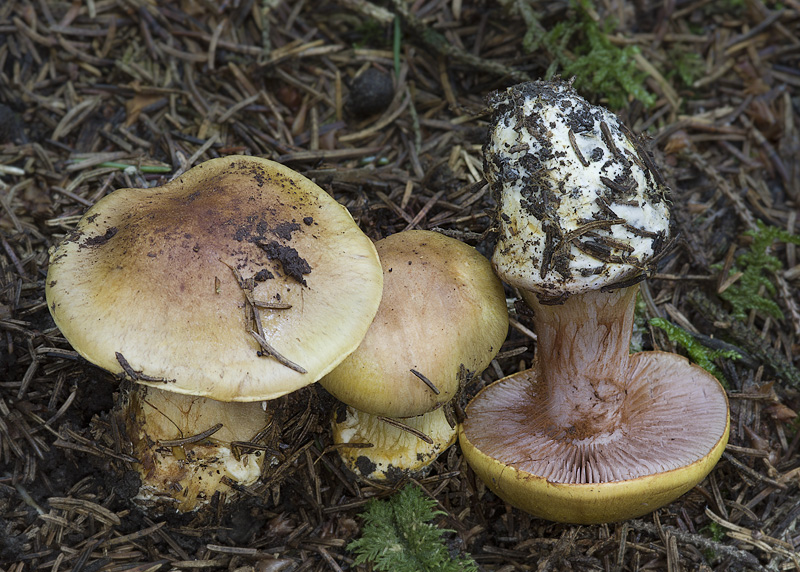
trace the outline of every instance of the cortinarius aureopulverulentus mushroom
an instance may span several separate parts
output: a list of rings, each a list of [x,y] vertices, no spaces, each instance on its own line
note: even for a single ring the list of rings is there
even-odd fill
[[[679,355],[661,352],[628,353],[638,282],[645,277],[665,247],[669,231],[668,188],[641,142],[608,110],[588,104],[565,82],[535,82],[518,85],[489,96],[494,113],[485,152],[485,175],[498,202],[498,242],[492,261],[500,277],[518,290],[533,310],[537,343],[534,367],[491,384],[471,401],[460,434],[461,446],[471,467],[500,497],[536,516],[563,522],[590,523],[616,521],[645,514],[675,499],[703,479],[723,453],[729,430],[727,396],[715,378]]]
[[[282,165],[256,157],[232,156],[204,162],[159,188],[117,190],[97,202],[51,255],[46,290],[48,306],[62,333],[85,359],[109,371],[137,382],[125,418],[144,483],[142,491],[172,497],[181,510],[190,510],[220,487],[220,472],[245,485],[258,477],[263,454],[243,446],[244,456],[230,449],[229,441],[247,442],[268,422],[262,401],[276,398],[319,380],[357,347],[377,311],[382,289],[382,272],[373,243],[362,233],[346,209],[310,180]],[[223,422],[220,431],[200,440],[181,440],[204,432]],[[230,414],[219,417],[219,402],[234,402]],[[212,448],[201,456],[200,448],[211,443],[226,449]],[[182,444],[159,447],[160,442]]]
[[[474,248],[460,241],[432,231],[413,230],[390,235],[376,243],[384,274],[384,290],[378,313],[359,347],[319,383],[348,406],[341,419],[334,420],[334,440],[345,463],[351,470],[367,478],[382,479],[413,474],[425,468],[456,439],[456,427],[450,424],[443,410],[459,391],[461,383],[484,370],[499,350],[508,330],[508,316],[502,283],[495,275],[488,260]],[[371,444],[369,448],[356,447],[363,444]]]

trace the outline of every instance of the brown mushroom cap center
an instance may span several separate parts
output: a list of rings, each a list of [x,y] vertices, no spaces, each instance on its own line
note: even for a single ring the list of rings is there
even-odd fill
[[[103,240],[95,236],[84,240],[85,247],[96,249],[98,264],[104,265],[110,280],[120,272],[126,276],[143,272],[154,278],[150,284],[168,283],[181,291],[213,299],[217,294],[198,273],[197,268],[218,268],[221,279],[228,281],[230,272],[223,273],[220,261],[238,270],[247,267],[247,278],[263,270],[270,272],[264,277],[291,276],[298,282],[303,279],[303,260],[299,255],[291,256],[287,246],[299,235],[314,232],[313,222],[314,206],[298,187],[296,204],[287,204],[277,196],[270,202],[255,194],[242,201],[231,201],[231,189],[251,184],[252,173],[234,172],[211,175],[194,186],[183,187],[182,192],[163,196],[160,189],[143,189],[138,191],[137,205],[120,214],[113,227],[105,228],[101,219],[96,222],[107,230]],[[258,177],[265,183],[291,189],[298,185],[288,177],[263,172]],[[246,203],[258,200],[257,210]],[[174,296],[176,292],[163,292],[167,296]],[[305,268],[305,274],[310,273],[311,268]],[[311,224],[302,223],[306,217]],[[118,264],[125,260],[125,267]]]

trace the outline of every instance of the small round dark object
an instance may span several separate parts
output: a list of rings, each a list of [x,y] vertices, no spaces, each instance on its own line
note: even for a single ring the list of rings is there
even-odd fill
[[[355,464],[361,475],[369,475],[376,471],[377,466],[372,460],[365,456],[360,456],[356,459]]]
[[[347,112],[355,117],[364,118],[385,111],[390,104],[394,96],[394,85],[391,75],[374,67],[370,67],[353,79],[345,106]]]
[[[109,483],[114,491],[119,497],[126,499],[131,499],[137,495],[141,486],[142,482],[141,478],[138,472],[134,470],[126,470],[121,476],[118,474],[114,475],[114,479],[113,483]]]

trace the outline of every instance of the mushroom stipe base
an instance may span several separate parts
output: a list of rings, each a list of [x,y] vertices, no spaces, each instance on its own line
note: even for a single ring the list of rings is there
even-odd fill
[[[368,479],[395,482],[408,477],[418,477],[426,473],[431,463],[443,452],[456,442],[457,436],[456,429],[450,427],[442,408],[414,417],[399,419],[402,423],[428,436],[432,442],[426,442],[410,432],[385,422],[378,416],[363,412],[348,406],[343,421],[334,420],[332,424],[334,442],[346,467],[355,474]],[[358,445],[374,445],[363,448]]]
[[[132,455],[140,461],[132,466],[141,476],[141,487],[133,502],[154,512],[168,512],[174,509],[183,512],[193,511],[208,505],[215,493],[226,494],[233,492],[227,482],[245,486],[253,485],[260,476],[266,455],[263,451],[234,451],[234,442],[248,442],[268,424],[270,416],[261,402],[237,403],[225,403],[202,397],[185,395],[136,384],[124,391],[117,405],[117,419],[130,443]],[[211,436],[201,439],[187,439],[185,443],[174,445],[170,443],[216,425],[220,427]]]
[[[714,377],[681,356],[663,352],[642,352],[629,357],[634,369],[652,370],[647,381],[655,398],[670,393],[670,376],[682,375],[689,376],[698,395],[716,394],[716,401],[725,407],[709,425],[691,417],[679,421],[684,431],[706,439],[716,431],[715,441],[706,454],[687,464],[672,469],[610,482],[557,482],[524,469],[531,465],[530,460],[555,452],[532,449],[520,449],[499,459],[486,452],[490,448],[487,442],[500,435],[512,439],[523,434],[546,433],[547,438],[561,434],[561,448],[578,453],[581,444],[571,443],[566,430],[541,422],[545,412],[536,409],[542,405],[536,402],[537,378],[534,370],[527,370],[502,379],[485,388],[475,397],[466,410],[467,419],[459,430],[460,446],[470,466],[492,491],[510,504],[542,519],[579,524],[592,524],[619,521],[647,514],[675,500],[700,482],[716,464],[727,444],[730,425],[725,392]],[[649,448],[656,454],[663,448],[655,436],[652,443],[640,442],[637,447]],[[661,441],[669,438],[665,433],[670,429],[663,427],[653,429],[653,435],[662,434]],[[528,415],[519,416],[520,403],[529,408]],[[630,432],[622,426],[617,437]],[[602,445],[597,445],[593,454],[601,454]],[[491,407],[484,407],[490,401],[494,402]]]

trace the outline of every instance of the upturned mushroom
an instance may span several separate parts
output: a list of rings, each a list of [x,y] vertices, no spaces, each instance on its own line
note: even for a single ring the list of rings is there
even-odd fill
[[[346,465],[357,474],[374,479],[394,478],[423,470],[456,440],[456,430],[445,414],[444,408],[458,394],[461,384],[485,369],[500,349],[508,330],[508,317],[503,287],[487,259],[473,248],[457,240],[432,231],[413,230],[390,235],[376,243],[384,275],[383,295],[377,315],[358,348],[319,383],[348,406],[333,423],[334,440]]]
[[[516,288],[533,311],[537,343],[534,366],[484,388],[468,406],[459,439],[469,465],[488,486],[509,503],[541,518],[574,523],[612,522],[642,515],[674,500],[702,480],[714,466],[728,441],[729,423],[727,396],[715,378],[679,355],[655,351],[630,354],[629,349],[637,287],[663,253],[669,233],[668,187],[642,143],[608,110],[588,104],[565,82],[534,82],[515,86],[489,96],[493,116],[485,154],[485,174],[498,205],[499,238],[492,261],[500,277]]]
[[[46,287],[47,305],[64,336],[84,358],[106,370],[135,382],[123,416],[143,481],[140,498],[168,497],[181,510],[192,510],[218,490],[226,491],[225,478],[246,485],[258,478],[264,455],[250,442],[268,421],[263,401],[274,399],[317,381],[357,347],[377,311],[382,289],[382,273],[375,248],[344,207],[307,178],[277,163],[247,155],[208,160],[159,188],[117,190],[95,204],[51,255]]]

